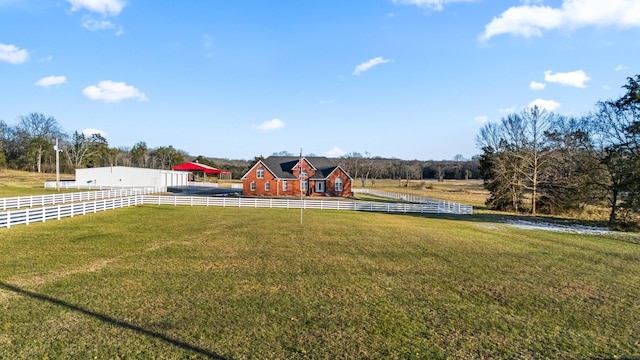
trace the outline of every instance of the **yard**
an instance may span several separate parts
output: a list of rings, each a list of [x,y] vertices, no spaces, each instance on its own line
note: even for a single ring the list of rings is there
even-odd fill
[[[0,230],[0,358],[486,358],[631,358],[640,357],[640,250],[637,244],[604,237],[525,230],[494,222],[492,216],[421,216],[305,210],[303,227],[297,210],[178,207],[147,205]]]

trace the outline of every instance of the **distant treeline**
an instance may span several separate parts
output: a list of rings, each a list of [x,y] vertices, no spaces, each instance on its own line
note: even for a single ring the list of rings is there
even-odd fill
[[[248,160],[235,160],[191,155],[170,145],[151,148],[142,140],[129,147],[110,147],[106,138],[98,133],[85,134],[81,132],[65,133],[54,117],[36,113],[19,116],[16,125],[9,125],[0,119],[0,169],[5,168],[38,172],[56,173],[56,153],[55,144],[58,139],[59,163],[61,173],[72,173],[78,168],[113,166],[130,166],[147,168],[168,169],[175,165],[189,161],[195,161],[231,172],[234,179],[240,179],[261,156]],[[353,178],[365,182],[380,179],[480,179],[479,164],[477,160],[466,160],[456,155],[456,161],[428,161],[389,159],[374,157],[367,153],[362,154],[355,152],[333,160],[343,167]],[[293,155],[286,152],[279,152],[272,155]]]

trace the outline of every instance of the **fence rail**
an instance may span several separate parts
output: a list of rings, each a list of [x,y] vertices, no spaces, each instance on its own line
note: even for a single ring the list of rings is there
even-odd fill
[[[131,188],[112,190],[97,191],[70,193],[62,193],[45,195],[41,195],[17,197],[0,198],[0,210],[16,209],[28,207],[39,207],[56,204],[95,200],[129,196],[151,194],[159,192],[163,189],[152,187],[144,187],[142,188]]]
[[[37,222],[45,222],[48,220],[59,220],[64,217],[70,217],[114,209],[133,206],[140,204],[142,199],[141,196],[124,197],[83,202],[64,204],[35,208],[28,208],[0,213],[0,228],[9,228],[13,226],[22,224],[26,225]]]
[[[59,184],[59,189],[84,190],[108,190],[137,189],[155,189],[149,193],[160,192],[166,192],[166,186],[162,187],[163,186],[111,186],[99,185],[83,184],[77,183],[74,181],[61,181]],[[56,189],[56,181],[48,181],[44,183],[44,188],[49,189]]]
[[[471,214],[472,207],[450,202],[437,200],[419,203],[392,203],[328,200],[304,199],[252,198],[185,196],[144,195],[142,189],[129,189],[128,191],[122,190],[48,195],[37,197],[23,197],[22,201],[29,200],[29,204],[22,202],[23,206],[30,206],[20,209],[0,212],[0,228],[8,228],[12,226],[50,220],[58,220],[64,217],[70,217],[142,204],[184,206],[211,206],[224,207],[257,208],[304,209],[405,213]],[[48,201],[56,201],[57,205],[45,206],[41,204]],[[3,204],[12,203],[5,200],[13,198],[0,199]]]
[[[352,189],[356,193],[363,193],[386,198],[421,204],[433,204],[444,209],[448,209],[457,214],[466,214],[470,215],[473,214],[473,207],[471,206],[448,201],[429,198],[407,194],[388,192],[370,189]]]
[[[210,197],[162,196],[145,195],[141,197],[143,204],[165,205],[237,207],[299,209],[340,210],[363,211],[398,213],[429,213],[452,214],[468,214],[466,209],[461,209],[462,205],[449,202],[411,203],[392,203],[325,200],[305,199],[301,200],[293,199],[261,198]]]

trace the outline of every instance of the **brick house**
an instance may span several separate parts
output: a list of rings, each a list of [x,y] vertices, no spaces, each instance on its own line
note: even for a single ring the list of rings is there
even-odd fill
[[[302,157],[302,185],[299,178],[300,172],[299,166],[300,158],[296,156],[272,156],[258,162],[242,177],[243,185],[243,195],[250,196],[300,196],[301,192],[306,196],[322,196],[345,197],[351,196],[351,177],[339,166],[326,157]]]

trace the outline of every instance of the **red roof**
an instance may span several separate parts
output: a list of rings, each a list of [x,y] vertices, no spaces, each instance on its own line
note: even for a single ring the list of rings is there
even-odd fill
[[[181,171],[201,171],[207,174],[231,174],[231,172],[218,169],[210,166],[195,162],[189,162],[177,165],[172,167],[172,170]]]

